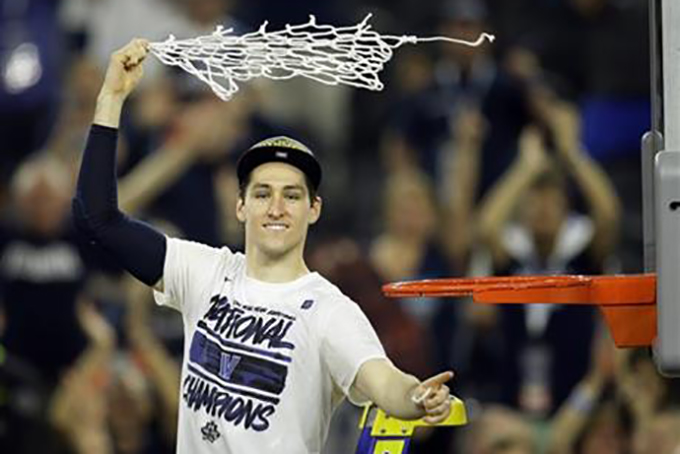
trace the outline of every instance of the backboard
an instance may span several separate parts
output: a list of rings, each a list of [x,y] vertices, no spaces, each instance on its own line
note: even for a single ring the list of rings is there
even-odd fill
[[[680,20],[680,3],[675,0],[650,0],[651,59],[652,73],[652,130],[643,141],[643,190],[645,250],[645,261],[646,271],[657,271],[657,322],[658,336],[654,346],[655,360],[660,371],[665,375],[680,376],[680,30],[677,26]]]

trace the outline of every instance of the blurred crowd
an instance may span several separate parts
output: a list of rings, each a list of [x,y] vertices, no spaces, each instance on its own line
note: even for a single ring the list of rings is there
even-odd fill
[[[389,34],[443,35],[474,40],[483,30],[497,35],[496,43],[475,48],[445,44],[401,46],[380,76],[387,88],[379,93],[326,85],[301,78],[275,82],[260,79],[245,83],[230,102],[221,102],[195,79],[149,60],[144,81],[126,107],[119,145],[119,201],[124,211],[153,223],[168,234],[211,244],[241,248],[244,235],[233,211],[238,193],[234,166],[239,153],[266,136],[285,134],[301,139],[315,151],[324,165],[324,216],[310,232],[307,262],[362,306],[396,365],[420,377],[445,368],[457,371],[451,389],[467,402],[472,424],[463,429],[425,430],[416,434],[412,452],[446,454],[676,454],[680,448],[680,385],[657,374],[649,350],[615,350],[596,308],[543,305],[492,307],[452,298],[386,299],[379,289],[386,282],[441,277],[570,273],[593,274],[642,271],[640,138],[651,127],[648,3],[637,0],[323,0],[0,0],[0,453],[161,454],[174,452],[182,343],[182,319],[151,304],[151,292],[80,240],[70,220],[70,199],[108,55],[134,37],[156,40],[199,36],[222,24],[240,33],[254,30],[267,19],[270,29],[305,22],[312,13],[320,24],[353,25],[372,12],[374,29]],[[338,408],[326,454],[354,452],[359,411],[347,405]]]

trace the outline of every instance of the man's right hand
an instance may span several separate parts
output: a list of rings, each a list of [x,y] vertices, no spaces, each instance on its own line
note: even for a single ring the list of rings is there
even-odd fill
[[[114,128],[118,128],[123,104],[125,100],[138,84],[143,75],[142,64],[149,51],[149,41],[141,39],[134,39],[125,46],[112,54],[102,87],[99,94],[93,124]]]
[[[122,101],[125,100],[138,84],[143,75],[143,69],[142,64],[149,52],[149,41],[142,39],[134,39],[126,45],[112,54],[101,91],[100,96],[108,96],[116,98]]]

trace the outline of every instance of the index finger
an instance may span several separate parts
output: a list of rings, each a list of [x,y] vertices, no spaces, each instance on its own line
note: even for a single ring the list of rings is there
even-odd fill
[[[438,387],[444,384],[453,378],[454,374],[452,371],[446,371],[429,378],[421,383],[421,387]]]

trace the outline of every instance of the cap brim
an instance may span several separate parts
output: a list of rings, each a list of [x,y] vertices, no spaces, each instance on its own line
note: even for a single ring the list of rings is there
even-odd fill
[[[294,166],[300,170],[309,178],[314,190],[317,190],[320,184],[322,175],[321,166],[313,155],[300,150],[272,146],[274,147],[259,147],[245,152],[239,159],[237,165],[237,176],[240,183],[244,181],[253,169],[265,163],[272,162],[282,162]]]

